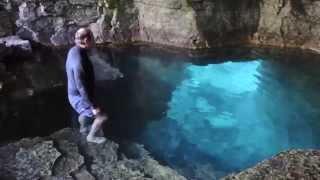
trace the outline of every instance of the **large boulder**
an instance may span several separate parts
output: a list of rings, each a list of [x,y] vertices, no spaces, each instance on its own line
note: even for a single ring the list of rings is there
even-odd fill
[[[154,1],[140,0],[136,0],[135,3],[139,10],[139,15],[140,37],[142,41],[145,41],[170,45],[191,48],[205,48],[238,43],[246,43],[255,31],[258,24],[259,14],[259,2],[252,0],[237,1],[223,0],[212,1],[208,0],[158,0]]]

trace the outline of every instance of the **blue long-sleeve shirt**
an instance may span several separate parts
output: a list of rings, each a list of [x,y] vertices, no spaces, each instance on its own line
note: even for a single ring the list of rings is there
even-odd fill
[[[66,62],[66,68],[68,83],[68,98],[71,105],[78,113],[89,117],[93,116],[92,110],[95,106],[94,97],[94,83],[95,79],[94,75],[93,66],[87,55],[87,50],[79,47],[75,46],[69,50]]]

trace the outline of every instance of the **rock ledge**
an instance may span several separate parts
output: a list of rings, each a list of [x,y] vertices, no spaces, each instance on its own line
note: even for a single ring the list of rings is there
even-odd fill
[[[67,128],[59,131],[48,137],[41,138],[37,137],[32,139],[26,138],[14,143],[0,147],[0,179],[10,179],[25,180],[30,179],[53,180],[64,179],[88,180],[99,179],[103,180],[112,179],[119,179],[123,180],[128,179],[145,180],[149,179],[162,180],[184,180],[186,179],[170,168],[162,166],[158,162],[151,158],[141,145],[135,144],[128,144],[126,148],[130,148],[131,154],[134,154],[134,158],[129,158],[119,150],[119,145],[109,140],[105,143],[99,145],[86,142],[84,137],[74,130]]]
[[[224,178],[226,180],[244,180],[271,179],[269,180],[278,179],[320,179],[320,151],[314,150],[289,150],[291,151],[282,152],[270,159],[262,162],[255,166],[237,174],[230,175]]]

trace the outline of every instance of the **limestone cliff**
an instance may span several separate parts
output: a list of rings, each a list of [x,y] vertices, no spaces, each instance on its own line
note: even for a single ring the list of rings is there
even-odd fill
[[[218,0],[214,1],[208,0],[178,0],[160,1],[162,0],[152,1],[141,0],[136,1],[136,5],[139,10],[140,37],[142,41],[153,42],[190,48],[203,48],[226,45],[227,44],[235,44],[241,42],[248,42],[248,40],[256,29],[258,22],[258,1],[252,0],[235,1],[227,0]]]
[[[260,17],[258,29],[257,33],[255,35],[255,43],[259,44],[281,46],[294,47],[298,47],[314,49],[320,49],[320,1],[316,0],[263,0],[260,4]]]
[[[102,43],[109,41],[124,43],[139,41],[156,43],[187,48],[205,48],[235,44],[254,44],[297,47],[319,49],[320,29],[320,1],[314,0],[244,0],[240,1],[224,0],[100,0],[87,0],[83,1],[71,0],[0,0],[0,18],[1,16],[0,36],[15,34],[28,39],[48,45],[64,45],[72,43],[75,30],[81,26],[89,26],[94,32],[97,42]]]

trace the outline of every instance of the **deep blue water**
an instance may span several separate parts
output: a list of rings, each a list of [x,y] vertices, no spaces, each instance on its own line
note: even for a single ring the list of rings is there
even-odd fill
[[[110,121],[105,125],[105,132],[108,137],[117,140],[129,139],[143,144],[157,160],[175,169],[189,179],[209,180],[219,178],[233,172],[238,172],[254,165],[282,151],[294,148],[307,149],[320,147],[320,56],[307,51],[263,48],[243,48],[215,49],[204,52],[182,52],[178,50],[150,48],[141,46],[127,49],[114,49],[114,61],[108,61],[111,65],[118,68],[124,74],[124,78],[111,81],[109,77],[104,80],[106,65],[102,63],[95,63],[96,73],[99,78],[98,87],[98,99],[103,107],[110,117]],[[69,120],[73,118],[71,109],[66,98],[66,89],[63,85],[49,90],[44,90],[26,98],[15,100],[5,96],[1,96],[0,128],[2,141],[26,136],[47,135],[70,124]],[[63,67],[66,50],[58,57],[52,55],[53,60],[58,59],[61,65],[60,70],[52,74],[63,75],[64,71]],[[45,80],[37,79],[41,85],[50,80],[51,76],[44,76]],[[40,69],[54,66],[43,63],[36,66],[44,66]],[[47,60],[52,63],[56,62]]]

